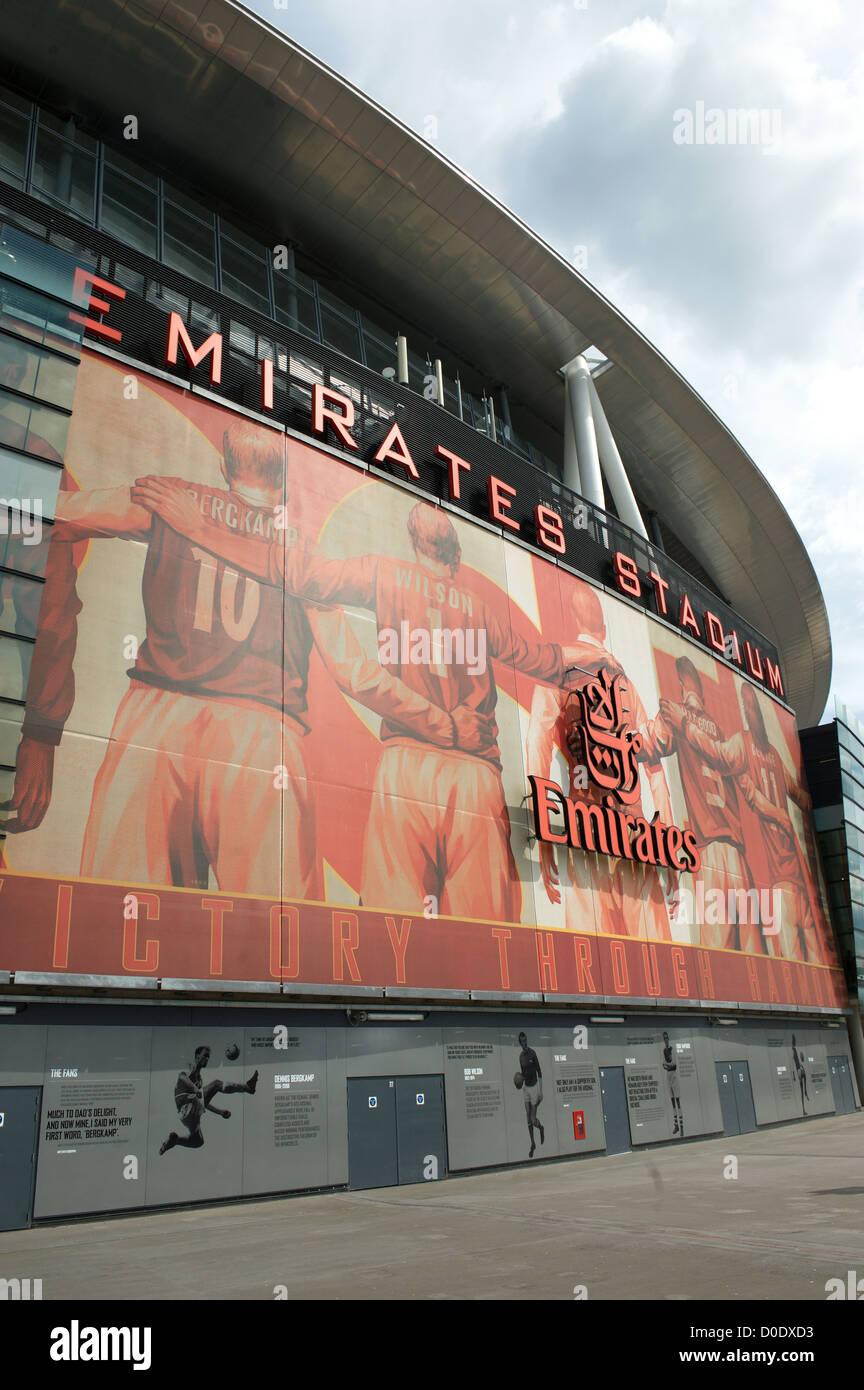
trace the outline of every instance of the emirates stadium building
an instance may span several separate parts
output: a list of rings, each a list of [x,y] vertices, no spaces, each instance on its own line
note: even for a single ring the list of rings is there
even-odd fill
[[[818,723],[827,697],[832,654],[825,605],[804,546],[775,492],[721,421],[649,342],[561,257],[436,151],[302,49],[231,0],[7,0],[0,23],[0,792],[5,805],[0,861],[0,1229],[94,1213],[308,1190],[442,1180],[454,1172],[719,1136],[855,1108],[858,1032],[831,923],[797,728]]]

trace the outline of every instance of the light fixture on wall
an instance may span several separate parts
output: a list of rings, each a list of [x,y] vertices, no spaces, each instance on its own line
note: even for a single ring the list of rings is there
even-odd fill
[[[593,1016],[589,1017],[589,1022],[593,1024],[622,1024],[626,1021],[624,1016],[613,1016]]]
[[[365,1010],[355,1010],[350,1008],[345,1011],[347,1020],[350,1025],[355,1026],[369,1022],[423,1022],[427,1016],[425,1012],[369,1011]]]
[[[709,1016],[707,1020],[709,1026],[737,1026],[739,1021],[739,1020],[732,1018],[724,1018],[713,1016]]]

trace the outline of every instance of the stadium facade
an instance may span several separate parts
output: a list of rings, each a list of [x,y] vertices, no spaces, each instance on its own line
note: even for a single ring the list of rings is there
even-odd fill
[[[832,931],[796,725],[819,720],[830,681],[830,636],[819,586],[803,545],[777,497],[730,432],[655,349],[569,265],[421,139],[280,34],[229,0],[9,2],[0,50],[0,478],[3,493],[0,765],[7,816],[0,871],[0,1140],[5,1172],[0,1228],[91,1213],[334,1187],[440,1180],[454,1172],[725,1134],[856,1107],[847,987]]]

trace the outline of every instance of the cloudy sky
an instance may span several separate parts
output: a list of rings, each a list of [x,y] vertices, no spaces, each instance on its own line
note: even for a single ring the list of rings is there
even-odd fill
[[[536,0],[438,0],[425,4],[380,0],[247,0],[250,6],[426,138],[568,258],[671,360],[739,438],[779,494],[809,548],[827,600],[834,648],[833,691],[864,719],[864,494],[859,483],[864,389],[864,6],[857,0]],[[676,111],[697,111],[753,108],[765,113],[758,143],[678,143],[686,129]]]

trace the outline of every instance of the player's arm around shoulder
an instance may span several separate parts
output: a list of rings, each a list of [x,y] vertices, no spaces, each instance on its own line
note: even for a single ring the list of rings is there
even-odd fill
[[[75,492],[61,491],[58,496],[55,515],[55,537],[74,541],[88,536],[129,537],[144,537],[149,532],[152,522],[151,513],[133,500],[131,487],[125,485],[116,488],[85,490]]]

